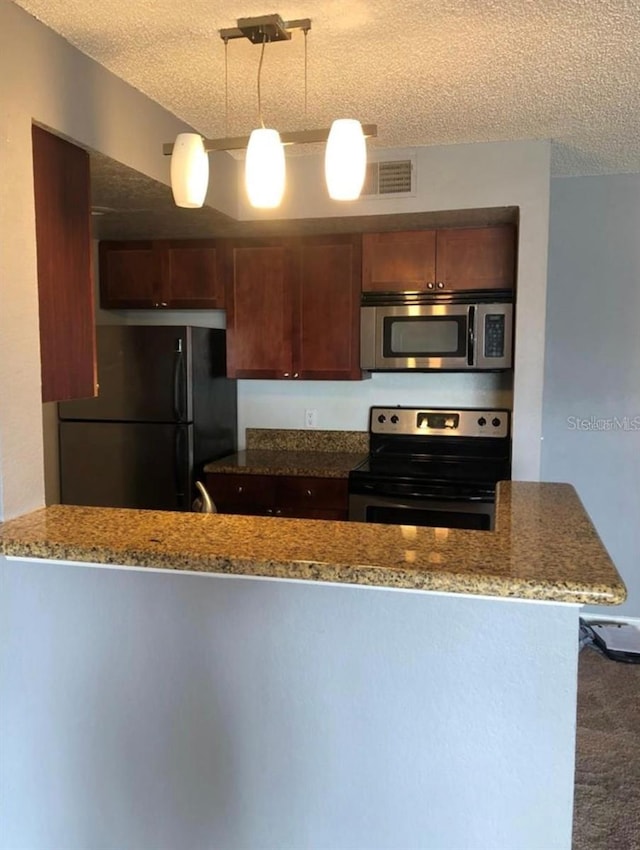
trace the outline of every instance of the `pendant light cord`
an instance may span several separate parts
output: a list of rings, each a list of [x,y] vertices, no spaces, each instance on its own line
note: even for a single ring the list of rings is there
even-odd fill
[[[260,125],[263,129],[265,127],[262,115],[261,88],[261,74],[264,56],[266,40],[266,34],[263,34],[263,39],[262,44],[259,64],[258,68],[257,85],[258,109],[258,117]]]
[[[224,38],[225,52],[225,136],[229,137],[229,115],[228,92],[228,38]]]
[[[308,62],[307,41],[308,27],[303,30],[304,34],[304,128],[308,129]]]

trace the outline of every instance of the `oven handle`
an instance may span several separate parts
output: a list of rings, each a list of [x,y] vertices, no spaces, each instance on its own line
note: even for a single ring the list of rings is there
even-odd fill
[[[445,494],[435,491],[425,491],[417,492],[413,490],[408,491],[400,488],[387,487],[380,489],[377,485],[364,483],[357,486],[357,488],[350,488],[349,495],[359,495],[370,494],[380,498],[395,498],[446,501],[469,502],[491,502],[495,500],[495,495],[491,493],[473,495]]]

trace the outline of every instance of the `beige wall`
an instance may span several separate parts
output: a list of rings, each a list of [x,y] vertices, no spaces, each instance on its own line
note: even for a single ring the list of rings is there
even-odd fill
[[[93,148],[156,179],[168,182],[168,160],[161,155],[161,143],[187,127],[166,111],[92,61],[7,0],[0,0],[0,213],[0,498],[0,518],[8,518],[43,505],[44,497],[42,410],[41,406],[35,238],[31,145],[31,125],[33,120],[86,147]]]

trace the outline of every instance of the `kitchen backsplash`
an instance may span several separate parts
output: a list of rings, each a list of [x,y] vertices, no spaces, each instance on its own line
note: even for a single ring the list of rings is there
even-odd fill
[[[251,450],[300,451],[362,453],[368,452],[368,433],[358,431],[273,429],[246,428],[246,449]]]

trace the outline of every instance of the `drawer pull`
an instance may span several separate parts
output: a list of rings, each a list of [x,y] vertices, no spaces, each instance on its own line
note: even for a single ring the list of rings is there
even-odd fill
[[[238,485],[237,487],[237,491],[239,494],[243,492],[243,488],[244,489],[242,485]]]
[[[311,489],[307,489],[306,491],[306,495],[310,497],[311,495],[312,497],[312,491]]]

